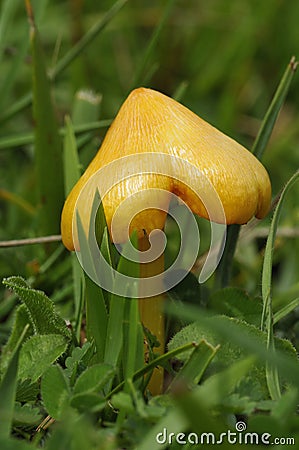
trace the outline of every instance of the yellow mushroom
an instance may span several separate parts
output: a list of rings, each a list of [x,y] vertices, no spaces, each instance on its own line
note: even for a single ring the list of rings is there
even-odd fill
[[[144,251],[148,248],[143,236],[148,236],[153,230],[164,228],[170,198],[169,193],[173,193],[184,201],[194,213],[206,218],[210,218],[204,200],[194,192],[193,187],[203,191],[208,188],[201,177],[195,177],[190,167],[195,167],[212,186],[218,195],[224,211],[223,217],[214,217],[213,220],[230,224],[244,224],[254,216],[261,219],[268,213],[271,196],[271,187],[268,175],[264,167],[249,151],[232,139],[221,132],[176,101],[156,91],[144,87],[133,90],[121,107],[98,152],[80,179],[69,194],[62,213],[61,228],[63,244],[70,250],[74,250],[76,243],[72,227],[74,213],[77,200],[83,188],[99,170],[108,167],[108,172],[114,185],[102,199],[107,222],[114,242],[121,242],[127,239],[129,233],[136,229],[140,240],[140,249]],[[160,304],[157,300],[155,314],[148,311],[154,303],[148,301],[141,306],[141,317],[146,326],[163,342],[163,316],[159,311]],[[142,265],[143,276],[148,276],[163,271],[163,259],[159,258],[159,265]],[[126,178],[128,170],[127,156],[134,155],[135,172],[133,176]],[[118,221],[112,234],[111,223],[116,211],[124,201],[126,205],[119,214]],[[157,208],[146,208],[154,194]],[[99,185],[100,194],[107,180],[95,180]],[[112,164],[110,173],[109,165],[116,161],[120,162],[115,171]],[[91,199],[86,195],[86,207],[89,211]],[[87,217],[84,225],[87,229],[89,225]],[[128,228],[126,215],[131,221]],[[163,154],[174,158],[163,158]],[[146,159],[136,156],[147,155]],[[163,172],[159,171],[163,165]],[[155,192],[151,189],[160,189]]]
[[[167,190],[181,197],[195,214],[208,218],[205,208],[200,199],[195,196],[188,187],[190,183],[189,174],[184,172],[186,166],[180,163],[180,159],[195,165],[211,182],[218,194],[223,205],[227,224],[243,224],[253,217],[262,218],[268,213],[271,195],[271,187],[268,175],[262,164],[246,149],[235,141],[218,130],[176,101],[154,90],[143,88],[133,90],[120,109],[98,152],[67,198],[62,214],[61,227],[63,243],[70,250],[74,250],[74,243],[72,233],[72,222],[75,205],[82,188],[95,172],[112,162],[128,155],[143,153],[168,154],[179,158],[173,160],[177,167],[171,167],[173,175],[179,174],[187,183],[181,183],[174,179],[155,174],[156,167],[150,167],[154,175],[134,177],[129,181],[120,182],[103,201],[107,222],[109,226],[115,211],[120,203],[133,194],[142,190],[146,198],[148,189],[155,187]],[[136,229],[141,237],[146,229],[147,234],[157,228],[163,229],[167,215],[158,210],[147,215],[144,211],[131,222],[131,230]],[[121,180],[124,173],[118,173],[117,175]],[[127,170],[124,163],[123,171]],[[140,202],[144,203],[141,195]]]

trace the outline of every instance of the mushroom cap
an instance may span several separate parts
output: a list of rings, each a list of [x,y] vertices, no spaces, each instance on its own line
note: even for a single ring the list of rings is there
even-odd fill
[[[124,202],[126,207],[121,210],[118,216],[118,225],[113,233],[113,242],[121,242],[127,239],[128,230],[121,226],[128,218],[132,218],[129,228],[129,232],[136,229],[140,237],[156,229],[163,229],[170,199],[169,192],[179,196],[195,214],[205,218],[210,218],[205,204],[192,189],[192,186],[205,190],[206,186],[201,177],[195,177],[190,167],[195,167],[212,186],[216,191],[222,204],[227,224],[244,224],[253,217],[262,218],[268,213],[271,197],[271,184],[266,170],[253,154],[238,143],[218,130],[181,104],[157,91],[145,88],[139,88],[132,91],[122,106],[108,131],[98,152],[67,198],[62,212],[61,227],[63,244],[70,250],[74,250],[72,223],[77,200],[81,191],[94,174],[115,161],[120,161],[115,171],[112,164],[109,175],[115,180],[115,185],[102,200],[108,226],[111,232],[111,222],[117,208]],[[126,178],[128,167],[126,157],[134,154],[135,175]],[[86,212],[90,209],[90,200],[86,193]],[[163,164],[168,166],[163,173],[157,173]],[[171,160],[163,160],[163,155],[173,156]],[[95,180],[101,193],[100,185],[104,180]],[[134,212],[139,205],[140,212],[134,216]],[[154,195],[156,208],[152,208]],[[136,173],[140,162],[140,174]],[[146,159],[138,155],[149,155]]]

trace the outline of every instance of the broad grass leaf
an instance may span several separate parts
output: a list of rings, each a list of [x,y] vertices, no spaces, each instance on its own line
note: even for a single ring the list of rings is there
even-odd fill
[[[204,340],[202,339],[194,349],[186,361],[184,365],[179,371],[171,383],[168,389],[172,390],[173,387],[177,386],[181,383],[194,384],[198,384],[202,377],[206,369],[216,354],[218,349],[217,347],[214,347]]]
[[[29,326],[24,337],[26,339],[33,335],[33,328],[30,317],[29,312],[24,304],[19,306],[16,310],[11,332],[10,336],[7,342],[3,348],[0,361],[0,374],[4,373],[8,365],[11,358],[15,351],[16,346],[25,327],[28,323]]]
[[[10,435],[13,416],[14,403],[15,399],[17,382],[18,360],[18,352],[15,352],[13,356],[10,361],[4,376],[1,381],[0,388],[0,395],[1,399],[0,410],[0,433],[1,437],[7,437]]]
[[[51,91],[51,86],[46,67],[45,59],[38,31],[34,20],[32,8],[29,0],[26,4],[30,28],[32,63],[33,114],[35,122],[35,143],[34,147],[35,165],[35,171],[38,195],[39,209],[38,221],[41,234],[49,235],[58,233],[60,228],[60,217],[64,199],[63,171],[62,152],[62,144],[52,100]]]
[[[33,382],[37,380],[47,369],[55,361],[66,351],[68,344],[66,338],[58,334],[47,334],[43,335],[36,335],[31,337],[24,343],[20,352],[18,376],[20,380],[29,379]]]
[[[126,298],[112,293],[109,308],[109,317],[108,321],[104,361],[113,366],[117,365],[117,362],[120,356],[123,348],[123,325],[125,318],[125,310]],[[114,281],[115,285],[120,282],[118,274],[124,274],[128,277],[139,277],[139,265],[136,263],[127,259],[121,254],[117,268],[117,273]],[[123,286],[123,291],[127,293],[126,297],[136,297],[135,293],[138,287],[128,281],[126,286]],[[131,242],[126,243],[123,248],[123,254],[127,254],[126,248],[133,245],[137,246],[137,234],[133,231],[131,238]]]
[[[26,334],[27,326],[25,326],[23,332],[20,337],[16,344],[14,352],[10,360],[7,368],[1,381],[0,388],[0,396],[1,400],[0,405],[0,436],[3,438],[8,438],[11,432],[11,428],[12,424],[15,399],[17,387],[17,379],[19,359],[19,354],[22,343]]]
[[[62,414],[69,403],[70,390],[67,378],[65,376],[61,367],[57,365],[55,365],[48,368],[48,369],[44,374],[42,378],[41,385],[41,392],[44,405],[49,415],[56,419],[60,419]]]

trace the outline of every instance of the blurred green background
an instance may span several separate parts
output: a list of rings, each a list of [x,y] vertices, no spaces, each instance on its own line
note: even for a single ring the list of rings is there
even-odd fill
[[[131,89],[141,85],[156,89],[168,95],[179,97],[182,103],[224,132],[250,148],[281,77],[292,55],[299,56],[299,2],[276,0],[211,0],[207,2],[195,0],[162,1],[158,0],[145,1],[129,0],[103,30],[66,69],[55,78],[53,93],[59,125],[63,126],[65,114],[76,116],[77,101],[76,95],[80,89],[87,89],[98,106],[97,120],[112,119]],[[0,221],[0,240],[38,236],[35,216],[36,190],[34,171],[33,147],[27,138],[34,128],[31,105],[10,115],[11,108],[31,90],[31,60],[29,38],[29,26],[23,1],[10,1],[9,20],[4,21],[2,12],[0,26],[1,45],[0,52]],[[36,0],[32,2],[50,74],[59,61],[112,6],[114,1],[75,0],[63,1]],[[274,198],[298,167],[299,157],[298,145],[299,131],[299,77],[295,75],[287,99],[263,159],[272,181]],[[277,299],[298,291],[299,254],[298,231],[299,214],[298,199],[298,185],[291,191],[280,224],[289,231],[280,233],[276,245],[274,275],[274,290]],[[44,280],[39,270],[46,258],[39,246],[0,249],[0,278],[14,274],[36,277],[48,293],[65,285],[64,276],[70,266],[56,267],[54,274]],[[237,250],[233,284],[258,294],[260,287],[261,253],[267,234],[267,229],[258,236],[251,234]],[[81,164],[84,168],[96,152],[107,128],[95,130],[79,143]],[[89,122],[89,117],[77,117],[77,124]],[[268,220],[259,225],[267,228]]]

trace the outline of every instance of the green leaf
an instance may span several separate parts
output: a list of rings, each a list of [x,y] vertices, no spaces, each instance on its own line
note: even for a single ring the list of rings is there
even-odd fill
[[[276,342],[276,351],[275,353],[267,348],[265,341],[266,337],[264,332],[264,340],[256,336],[256,331],[252,334],[246,327],[253,327],[248,324],[241,329],[239,324],[232,318],[228,328],[226,320],[215,320],[215,316],[210,316],[203,308],[185,307],[176,309],[175,314],[192,322],[195,320],[201,325],[214,333],[218,338],[217,344],[220,339],[227,342],[231,342],[236,346],[242,348],[246,353],[255,355],[262,364],[268,361],[277,366],[279,370],[282,379],[291,384],[297,386],[299,377],[299,364],[295,349],[289,341],[278,339]],[[172,314],[171,310],[167,308],[167,311]],[[218,357],[220,352],[217,353]]]
[[[275,403],[272,409],[271,413],[273,417],[277,418],[280,424],[283,424],[289,421],[289,418],[294,414],[296,414],[298,403],[298,388],[290,388],[282,394],[281,398],[277,401]]]
[[[18,377],[22,380],[29,379],[33,382],[37,380],[47,369],[55,361],[66,351],[68,344],[64,336],[56,334],[49,334],[45,335],[36,335],[29,338],[24,344],[20,352]]]
[[[218,314],[224,314],[228,316],[238,318],[254,325],[258,326],[260,322],[260,318],[262,313],[262,304],[260,298],[251,298],[244,290],[237,288],[229,287],[213,292],[209,301],[209,307]]]
[[[157,450],[170,448],[167,439],[164,445],[157,441],[157,438],[161,440],[164,439],[163,434],[164,430],[171,430],[171,432],[177,434],[184,431],[188,425],[188,420],[185,414],[178,408],[173,408],[158,423],[151,427],[150,431],[146,434],[142,440],[138,445],[138,450]]]
[[[22,277],[14,276],[3,280],[3,284],[12,289],[24,303],[28,310],[29,314],[35,333],[40,334],[60,334],[70,339],[70,332],[64,321],[55,311],[53,302],[41,291],[32,289]]]
[[[92,412],[93,413],[98,412],[104,409],[106,405],[106,402],[103,396],[93,392],[82,393],[73,395],[70,402],[71,406],[75,408],[80,412],[84,413],[88,412],[88,413]]]
[[[89,392],[100,391],[106,385],[107,381],[113,377],[115,373],[115,369],[111,365],[105,364],[97,364],[87,368],[79,377],[76,382],[74,386],[74,394],[91,393]]]
[[[178,406],[184,414],[192,431],[199,434],[205,432],[211,432],[218,434],[223,428],[222,420],[215,415],[210,414],[211,409],[216,407],[222,404],[223,399],[235,391],[242,379],[246,376],[254,362],[254,358],[246,358],[236,363],[224,370],[211,377],[205,382],[190,392],[186,391],[176,397],[176,402]],[[202,417],[199,422],[198,417]]]
[[[235,363],[239,360],[253,354],[234,341],[225,336],[219,336],[218,332],[213,330],[211,323],[205,324],[193,323],[184,328],[173,337],[168,346],[171,351],[191,341],[199,342],[203,338],[214,347],[221,345],[208,369],[209,372],[214,373],[220,369],[228,367]],[[252,366],[247,377],[240,386],[240,391],[245,395],[249,395],[253,393],[257,400],[263,398],[267,398],[268,393],[266,379],[265,368],[261,363],[257,363]],[[267,339],[267,335],[256,327],[238,319],[221,316],[213,316],[213,326],[220,325],[226,328],[228,334],[236,325],[240,334],[250,339],[258,341],[260,346],[266,346]],[[296,354],[291,344],[287,341],[278,338],[274,339],[278,348],[293,359],[291,360],[296,361]],[[190,352],[179,355],[184,362],[190,355]]]
[[[23,440],[19,440],[11,438],[9,438],[5,439],[2,435],[0,438],[0,448],[4,450],[33,450],[34,447]]]
[[[20,402],[16,402],[15,405],[14,409],[13,422],[17,424],[18,425],[34,425],[42,421],[42,416],[40,410],[36,407],[27,403],[23,404],[23,406]]]
[[[55,424],[47,442],[46,450],[93,450],[106,449],[103,445],[101,437],[94,423],[88,419],[88,414],[80,414],[73,408],[69,408],[66,414]],[[110,445],[110,449],[107,446],[107,450],[114,450]]]
[[[61,418],[62,414],[69,403],[70,394],[70,390],[67,378],[65,376],[60,366],[55,365],[48,368],[48,369],[44,374],[42,378],[41,385],[41,392],[43,401],[46,409],[49,415],[58,420]]]
[[[39,208],[39,227],[42,234],[48,235],[58,233],[60,229],[60,216],[64,198],[63,175],[62,150],[62,145],[51,97],[51,88],[49,79],[47,74],[44,56],[39,36],[34,19],[32,8],[29,0],[26,2],[28,18],[30,25],[31,50],[32,54],[33,86],[33,114],[35,122],[35,172],[37,185]]]
[[[31,380],[27,379],[23,381],[18,380],[18,384],[17,388],[16,399],[17,401],[22,403],[27,402],[35,402],[40,392],[40,387],[38,382],[32,383]]]
[[[91,358],[93,351],[93,345],[89,342],[85,342],[82,347],[75,347],[72,351],[71,356],[67,357],[65,363],[66,367],[65,371],[66,375],[70,378],[72,384],[74,383],[72,382],[78,374],[82,372],[82,368],[85,370]]]
[[[130,413],[134,413],[135,410],[135,406],[131,395],[130,394],[123,391],[122,391],[112,396],[111,400],[111,404],[112,404],[114,408],[126,413],[126,414]]]

